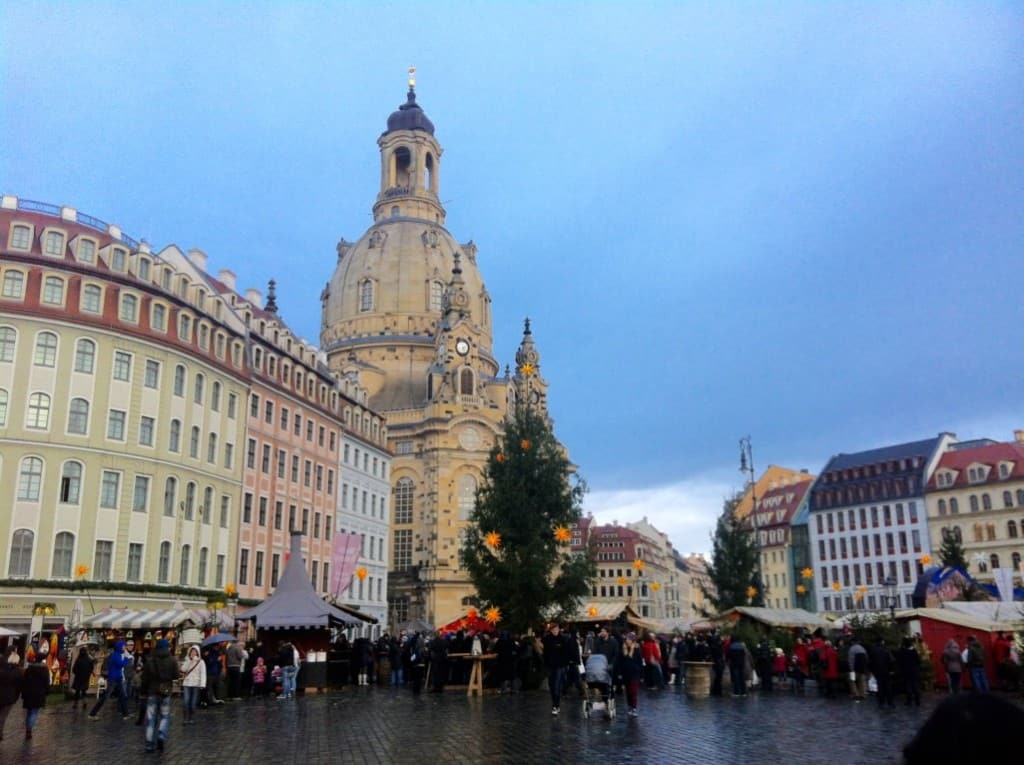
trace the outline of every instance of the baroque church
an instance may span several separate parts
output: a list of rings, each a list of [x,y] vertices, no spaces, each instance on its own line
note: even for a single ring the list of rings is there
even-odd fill
[[[490,452],[503,430],[504,418],[520,403],[528,402],[546,412],[547,385],[539,373],[539,357],[527,319],[513,370],[498,363],[493,346],[491,299],[478,267],[478,250],[471,240],[461,244],[446,228],[446,212],[440,201],[442,149],[432,124],[417,101],[411,69],[407,99],[387,120],[387,128],[378,139],[381,173],[371,226],[358,240],[338,242],[336,268],[322,295],[321,346],[333,371],[356,380],[369,391],[371,408],[385,417],[392,457],[391,541],[388,592],[391,625],[417,620],[439,626],[461,616],[475,603],[475,590],[460,566],[459,547]]]

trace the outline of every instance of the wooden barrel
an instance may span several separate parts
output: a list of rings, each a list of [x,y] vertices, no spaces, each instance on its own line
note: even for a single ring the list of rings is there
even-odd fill
[[[706,697],[710,696],[712,672],[712,664],[709,662],[685,662],[685,686],[686,694],[691,697]]]

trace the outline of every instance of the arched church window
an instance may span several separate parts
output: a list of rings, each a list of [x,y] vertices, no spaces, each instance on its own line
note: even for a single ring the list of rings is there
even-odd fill
[[[443,310],[443,302],[444,286],[442,282],[438,281],[432,281],[430,284],[430,311],[439,311]]]
[[[414,484],[411,478],[403,477],[396,482],[394,490],[394,523],[399,524],[405,524],[412,523],[413,519]]]
[[[372,280],[364,280],[360,286],[360,311],[369,311],[373,309],[373,284]]]
[[[425,189],[432,192],[437,193],[436,180],[435,163],[433,155],[429,151],[426,155],[425,166],[426,175],[425,180]]]
[[[475,506],[477,483],[476,479],[471,475],[464,475],[460,477],[458,487],[458,511],[460,520],[469,520],[470,514]]]
[[[463,395],[474,395],[474,376],[472,370],[465,368],[460,371],[460,393]]]

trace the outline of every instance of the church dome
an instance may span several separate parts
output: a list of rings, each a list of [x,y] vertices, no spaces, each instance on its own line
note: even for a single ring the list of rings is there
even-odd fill
[[[434,136],[434,126],[417,102],[414,89],[410,87],[407,96],[407,102],[401,106],[388,117],[386,133],[405,130],[420,130]]]

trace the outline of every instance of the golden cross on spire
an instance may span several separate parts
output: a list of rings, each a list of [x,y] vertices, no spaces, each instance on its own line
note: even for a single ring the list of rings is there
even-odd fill
[[[408,69],[409,78],[408,80],[409,88],[414,90],[415,84],[415,77],[416,67],[411,65]]]

